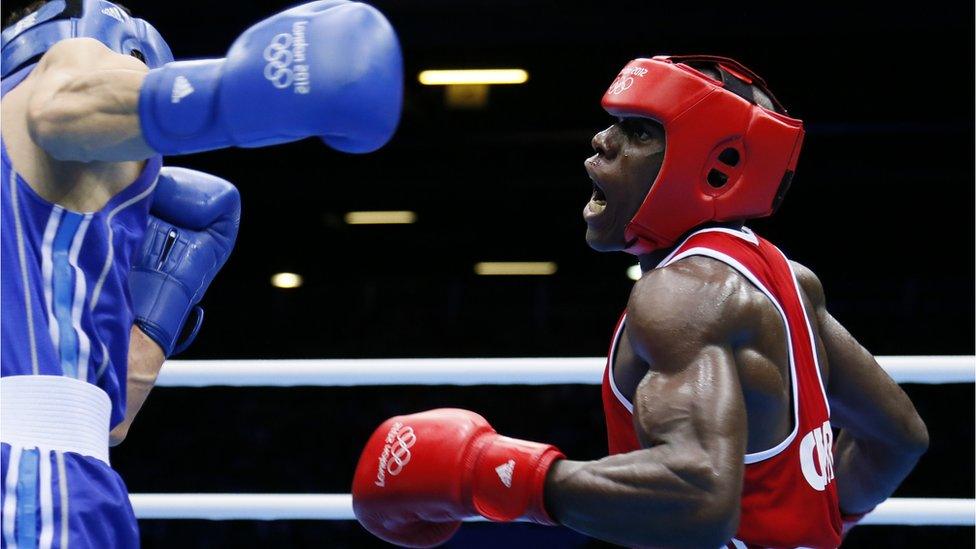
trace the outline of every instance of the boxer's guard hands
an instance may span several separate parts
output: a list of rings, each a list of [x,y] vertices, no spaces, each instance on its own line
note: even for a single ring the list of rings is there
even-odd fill
[[[259,22],[237,38],[224,59],[173,62],[149,72],[142,86],[139,101],[139,115],[144,140],[161,154],[181,154],[234,146],[260,147],[318,135],[336,150],[355,153],[370,152],[388,142],[398,124],[402,102],[403,74],[401,52],[395,31],[381,13],[369,5],[341,0],[323,0],[300,5]]]
[[[196,306],[197,318],[191,333],[182,344],[176,344],[185,322],[232,251],[239,227],[241,204],[239,192],[231,183],[212,175],[183,168],[163,167],[153,194],[148,226],[141,250],[136,256],[128,279],[136,325],[161,347],[167,357],[183,350],[194,338],[202,320],[202,309]]]
[[[411,547],[431,547],[447,541],[458,529],[463,519],[480,515],[495,521],[525,520],[550,525],[556,523],[545,511],[543,493],[548,470],[555,461],[565,456],[554,446],[499,436],[483,417],[473,412],[457,409],[439,409],[389,419],[376,430],[368,441],[357,466],[352,487],[353,506],[356,517],[367,530],[388,542]]]

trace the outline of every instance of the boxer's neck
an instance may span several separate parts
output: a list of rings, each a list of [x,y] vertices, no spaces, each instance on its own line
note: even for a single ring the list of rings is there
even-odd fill
[[[689,231],[676,240],[675,245],[666,248],[655,250],[646,254],[642,254],[638,256],[638,261],[642,272],[646,272],[655,268],[685,240],[691,234],[702,229],[718,227],[736,230],[742,230],[744,226],[744,222],[740,220],[735,221],[723,222],[711,222],[700,225]]]

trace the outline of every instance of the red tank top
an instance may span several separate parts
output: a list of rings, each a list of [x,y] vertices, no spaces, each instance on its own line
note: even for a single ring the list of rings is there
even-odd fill
[[[829,420],[830,414],[816,355],[812,329],[805,314],[795,276],[786,258],[775,246],[746,229],[740,231],[721,228],[700,230],[689,237],[657,266],[662,267],[690,256],[707,256],[726,263],[744,276],[771,300],[784,320],[788,339],[794,409],[793,431],[779,444],[766,450],[744,456],[745,467],[740,521],[736,537],[726,545],[731,548],[791,548],[800,547],[833,548],[839,545],[842,526],[832,462],[832,433]],[[632,402],[618,391],[612,376],[612,367],[618,341],[626,320],[626,311],[618,323],[611,346],[603,381],[602,393],[611,455],[641,449],[632,423]]]

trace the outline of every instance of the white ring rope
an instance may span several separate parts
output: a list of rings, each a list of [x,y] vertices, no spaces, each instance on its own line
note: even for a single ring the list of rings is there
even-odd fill
[[[378,385],[422,385],[597,384],[601,382],[606,359],[602,357],[580,358],[468,358],[446,359],[316,359],[290,360],[180,360],[166,362],[155,385],[171,387],[236,386],[355,386]],[[878,356],[877,361],[898,383],[973,383],[976,378],[976,356]]]
[[[354,520],[351,494],[130,494],[130,499],[137,517],[143,519],[269,520]],[[920,525],[973,526],[976,522],[976,500],[939,498],[891,498],[866,517],[861,524],[872,525]]]
[[[493,385],[600,384],[606,359],[602,357],[580,358],[357,359],[247,360],[168,361],[163,368],[155,385],[170,387],[240,386],[356,386],[379,385]],[[131,494],[130,498],[137,517],[143,519],[275,520],[354,520],[350,494],[215,494]],[[925,525],[976,526],[976,499],[892,498],[882,504],[861,523],[869,525]],[[976,356],[879,356],[877,361],[898,383],[973,383],[976,379]]]

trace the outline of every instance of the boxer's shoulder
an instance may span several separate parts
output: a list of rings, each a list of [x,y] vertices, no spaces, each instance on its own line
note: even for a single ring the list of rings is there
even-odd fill
[[[757,300],[762,301],[763,294],[733,267],[719,260],[704,256],[691,256],[648,272],[636,283],[630,297],[628,319],[645,315],[656,315],[665,319],[670,318],[679,319],[692,314],[698,322],[725,322],[741,313],[748,314],[755,307]]]
[[[819,308],[825,306],[825,295],[823,286],[818,276],[809,268],[795,261],[790,260],[790,265],[798,283],[803,292],[815,308]]]
[[[694,353],[704,344],[726,344],[739,333],[760,323],[770,305],[765,296],[737,271],[723,262],[705,256],[692,256],[648,272],[635,284],[628,303],[628,332],[637,350],[648,352],[664,352],[665,347],[679,353],[683,347]]]

